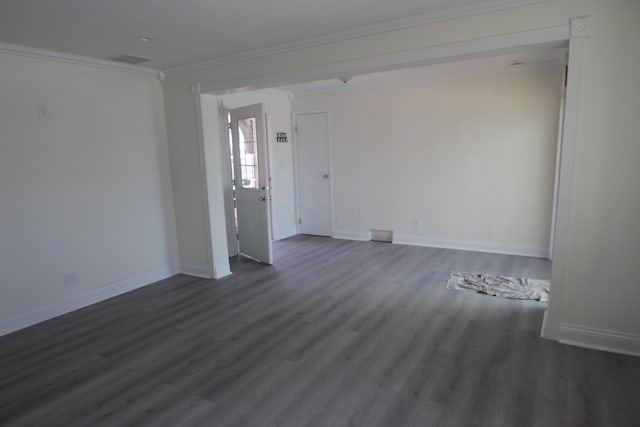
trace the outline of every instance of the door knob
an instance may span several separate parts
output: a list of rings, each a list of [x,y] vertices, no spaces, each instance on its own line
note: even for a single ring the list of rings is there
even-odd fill
[[[329,178],[329,174],[323,174],[322,177],[325,178]]]

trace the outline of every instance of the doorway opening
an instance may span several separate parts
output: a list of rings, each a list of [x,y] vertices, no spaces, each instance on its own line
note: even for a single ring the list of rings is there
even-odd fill
[[[238,138],[240,157],[239,163],[241,173],[237,175],[246,177],[237,179],[234,158],[234,147],[231,110],[225,109],[225,117],[228,130],[226,148],[228,160],[229,175],[228,184],[230,191],[226,201],[230,212],[228,216],[228,225],[229,255],[234,257],[241,254],[240,248],[236,186],[239,181],[243,188],[257,188],[258,176],[259,176],[258,149],[256,142],[256,122],[254,118],[242,122],[239,129]],[[268,144],[267,153],[268,161],[266,162],[269,188],[270,201],[273,201],[271,170],[271,154]],[[271,240],[275,240],[275,227],[273,219],[273,203],[270,203],[270,216]],[[267,141],[269,145],[269,114],[265,112],[265,123],[267,134]]]
[[[230,253],[236,253],[269,264],[273,264],[272,245],[271,202],[269,164],[267,150],[268,141],[266,127],[267,118],[262,104],[255,104],[228,110],[226,117],[228,125],[228,153],[230,176],[228,185],[231,189],[230,194],[225,201],[231,211],[231,221],[226,226],[233,229],[227,234],[232,236],[229,243]]]
[[[567,47],[554,45],[504,54],[374,73],[353,75],[348,79],[336,78],[281,87],[294,93],[292,106],[296,135],[299,233],[357,240],[378,239],[370,230],[389,230],[397,243],[550,258],[553,239],[559,153],[562,122],[557,113],[564,103],[564,69]],[[332,205],[331,184],[335,185],[335,213]],[[326,156],[334,144],[333,155]]]
[[[243,88],[258,89],[268,87],[282,88],[287,84],[296,84],[324,79],[338,78],[344,75],[362,75],[388,70],[397,70],[432,64],[442,64],[466,58],[476,58],[507,53],[523,48],[532,49],[569,46],[569,56],[568,79],[562,134],[561,162],[558,175],[558,205],[553,220],[556,224],[555,235],[553,239],[554,257],[551,276],[553,285],[547,314],[543,328],[543,336],[557,340],[560,329],[559,315],[562,305],[562,298],[569,212],[569,203],[572,185],[571,173],[575,156],[575,148],[577,140],[577,115],[579,104],[579,83],[580,79],[583,39],[589,32],[582,31],[588,18],[576,18],[569,24],[546,29],[532,30],[501,36],[488,37],[481,40],[469,40],[442,46],[421,48],[396,55],[382,55],[371,60],[357,60],[347,61],[333,67],[312,67],[291,72],[277,72],[251,78],[242,78],[235,81],[212,82],[202,87],[198,84],[194,88],[194,93],[224,94]],[[344,212],[340,215],[357,217],[362,212]],[[352,234],[348,238],[359,240],[358,235]],[[412,222],[420,227],[421,221],[417,219]],[[573,36],[574,27],[579,28]],[[338,79],[344,84],[344,80]]]

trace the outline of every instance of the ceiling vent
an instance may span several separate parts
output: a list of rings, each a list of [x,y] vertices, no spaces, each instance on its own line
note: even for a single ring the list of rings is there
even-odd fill
[[[109,58],[109,60],[113,61],[132,65],[136,65],[147,62],[151,61],[150,59],[127,54],[122,54],[112,58]]]

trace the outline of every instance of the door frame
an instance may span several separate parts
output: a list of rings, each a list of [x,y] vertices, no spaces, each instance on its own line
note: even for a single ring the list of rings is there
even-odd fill
[[[332,121],[330,109],[308,110],[292,111],[293,139],[293,151],[295,196],[296,228],[297,233],[300,234],[301,230],[300,189],[299,156],[297,122],[298,115],[321,114],[327,114],[328,139],[327,144],[330,181],[329,184],[329,203],[330,225],[330,237],[334,237],[335,233],[334,200],[334,181],[333,154]]]
[[[224,130],[224,138],[222,142],[224,146],[223,154],[224,158],[224,173],[223,184],[229,195],[225,199],[225,215],[229,253],[229,257],[239,255],[237,236],[238,231],[234,219],[236,207],[234,198],[232,169],[231,160],[231,144],[229,116],[231,109],[224,105],[224,102],[220,102],[219,105],[223,115],[220,119],[220,125]]]
[[[441,44],[331,63],[260,74],[245,78],[194,83],[192,87],[193,95],[199,98],[199,93],[223,94],[238,90],[248,90],[282,86],[326,79],[339,78],[343,76],[410,67],[464,59],[475,56],[497,54],[522,48],[542,45],[569,46],[566,101],[562,134],[562,144],[558,185],[558,197],[551,279],[552,283],[548,307],[545,313],[541,334],[545,338],[560,340],[567,335],[566,326],[562,324],[563,298],[564,294],[569,222],[571,211],[571,200],[573,185],[573,171],[576,154],[580,114],[580,91],[585,41],[591,34],[591,16],[572,17],[567,24],[522,31]],[[209,193],[203,189],[205,222],[212,221],[206,205]],[[206,163],[201,159],[201,168],[205,169],[202,175],[201,186],[206,186]],[[207,250],[211,253],[212,242],[211,233],[207,233]],[[201,127],[202,116],[196,105],[195,116]],[[221,227],[216,220],[216,227],[211,227],[213,234]],[[203,145],[202,131],[196,143]],[[223,218],[221,232],[226,233]],[[203,149],[198,153],[203,157]],[[220,204],[224,200],[215,200]],[[215,270],[213,263],[210,270]]]
[[[564,115],[566,100],[566,90],[567,76],[566,72],[568,64],[568,51],[562,64],[563,72],[562,80],[560,89],[561,95],[559,110],[556,151],[554,170],[553,197],[551,217],[551,222],[549,243],[548,252],[548,260],[553,261],[554,242],[556,230],[556,216],[558,200],[559,180],[561,157],[562,143],[564,124]]]
[[[250,104],[238,106],[230,109],[232,136],[231,140],[233,145],[232,149],[234,154],[234,176],[236,180],[236,202],[235,207],[238,218],[238,227],[235,231],[247,237],[246,230],[242,231],[240,221],[240,214],[246,215],[249,210],[245,211],[240,208],[239,201],[247,198],[247,194],[257,193],[262,203],[258,203],[256,210],[262,210],[263,203],[268,205],[265,211],[265,223],[266,241],[268,245],[268,255],[260,257],[255,253],[251,254],[242,249],[242,241],[238,238],[239,248],[239,253],[269,265],[273,264],[272,246],[273,236],[272,180],[268,133],[269,129],[268,122],[269,114],[265,103],[259,102]],[[233,139],[233,135],[239,138],[239,128],[235,126],[234,115],[237,121],[249,118],[255,119],[256,129],[257,168],[258,172],[256,179],[256,187],[248,187],[238,186],[238,177],[243,178],[240,169],[241,162],[240,153],[240,142]]]
[[[277,221],[275,221],[275,210],[273,201],[275,198],[273,189],[272,164],[272,144],[270,123],[271,119],[271,108],[268,102],[260,102],[263,106],[265,124],[267,156],[266,162],[269,186],[269,197],[271,198],[270,209],[270,224],[272,235],[272,240],[278,240],[278,232]],[[231,152],[230,145],[232,141],[229,135],[229,118],[230,110],[237,108],[241,108],[247,105],[242,105],[235,107],[227,106],[222,99],[219,103],[219,108],[223,115],[220,118],[220,127],[225,130],[223,138],[221,134],[221,142],[224,146],[223,150],[224,162],[223,172],[224,170],[223,184],[226,189],[233,189],[232,179]],[[229,196],[225,198],[225,214],[228,246],[229,250],[229,256],[234,256],[239,254],[237,239],[235,245],[230,242],[238,231],[234,224],[229,222],[234,217],[236,205],[234,207],[233,192],[229,190]]]

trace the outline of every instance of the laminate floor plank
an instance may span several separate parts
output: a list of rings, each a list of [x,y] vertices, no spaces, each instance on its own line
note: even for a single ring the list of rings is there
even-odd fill
[[[178,275],[0,338],[0,426],[296,426],[640,426],[640,358],[573,347],[539,338],[545,305],[538,302],[509,300],[444,288],[451,270],[549,279],[550,263],[544,259],[303,236],[274,242],[275,265],[267,266],[238,256],[231,259],[233,275],[217,281]]]

